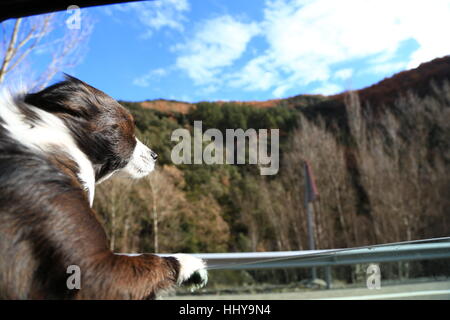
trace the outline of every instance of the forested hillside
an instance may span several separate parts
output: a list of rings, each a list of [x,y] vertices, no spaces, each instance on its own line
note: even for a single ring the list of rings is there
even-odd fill
[[[417,69],[404,72],[371,87],[334,96],[299,96],[268,102],[203,102],[191,104],[158,100],[158,107],[152,108],[152,102],[121,102],[134,114],[141,139],[160,155],[156,172],[140,182],[112,180],[99,186],[95,206],[109,233],[112,248],[117,252],[227,252],[307,249],[306,214],[303,207],[304,191],[303,161],[307,160],[312,166],[320,196],[314,203],[317,248],[341,248],[450,235],[450,57],[444,57],[422,65]],[[280,170],[276,176],[261,176],[256,165],[173,165],[170,156],[172,148],[176,143],[170,139],[173,130],[182,127],[192,131],[193,120],[203,120],[203,129],[280,128]]]

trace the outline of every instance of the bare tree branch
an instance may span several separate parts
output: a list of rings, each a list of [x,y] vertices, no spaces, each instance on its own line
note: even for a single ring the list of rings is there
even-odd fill
[[[16,48],[15,46],[19,32],[21,23],[22,22],[22,18],[18,18],[15,22],[11,37],[9,43],[8,47],[6,51],[5,56],[3,60],[2,65],[0,69],[0,83],[2,83],[5,77],[7,68],[9,64],[13,58],[15,53],[16,53]]]
[[[31,27],[28,33],[23,40],[19,42],[15,50],[16,53],[20,52],[20,49],[26,45],[32,38],[35,41],[21,53],[15,60],[15,62],[4,72],[6,73],[10,72],[26,58],[30,52],[32,52],[41,39],[48,33],[51,20],[54,15],[49,15],[44,18],[43,25],[39,26],[35,24]],[[41,27],[40,31],[36,32],[39,27]]]
[[[4,56],[0,58],[0,84],[4,83],[8,78],[13,77],[19,72],[24,73],[29,68],[33,66],[33,52],[38,52],[50,55],[50,61],[44,70],[38,77],[27,76],[28,85],[33,89],[40,89],[47,85],[55,75],[65,69],[71,68],[78,64],[83,53],[83,48],[87,41],[93,29],[93,23],[87,16],[83,16],[83,27],[78,29],[69,29],[65,24],[65,20],[56,14],[48,14],[48,15],[26,18],[20,18],[14,21],[14,25],[9,25],[10,21],[4,22],[1,29],[2,35]],[[53,30],[64,30],[64,35],[55,37]]]

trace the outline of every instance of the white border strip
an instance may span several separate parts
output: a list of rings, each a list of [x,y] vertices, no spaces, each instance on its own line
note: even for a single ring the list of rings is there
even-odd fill
[[[415,297],[420,296],[443,295],[448,294],[450,299],[450,290],[429,290],[427,291],[406,292],[402,293],[380,294],[373,295],[357,296],[341,297],[329,298],[315,299],[318,300],[368,300],[383,299],[402,298]]]

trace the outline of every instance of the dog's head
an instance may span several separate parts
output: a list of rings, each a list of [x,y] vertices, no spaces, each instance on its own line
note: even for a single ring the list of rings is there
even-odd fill
[[[73,77],[66,75],[66,80],[55,84],[39,92],[26,95],[25,102],[40,109],[51,113],[61,119],[70,131],[81,151],[88,157],[94,168],[96,182],[101,182],[116,172],[122,172],[133,178],[140,178],[150,173],[154,168],[157,155],[136,138],[134,120],[131,114],[115,100],[101,91]]]

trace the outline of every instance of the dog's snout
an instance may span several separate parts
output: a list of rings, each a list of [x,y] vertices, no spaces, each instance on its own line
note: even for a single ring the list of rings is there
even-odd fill
[[[158,156],[155,152],[151,151],[150,153],[151,157],[155,160],[159,157]]]

